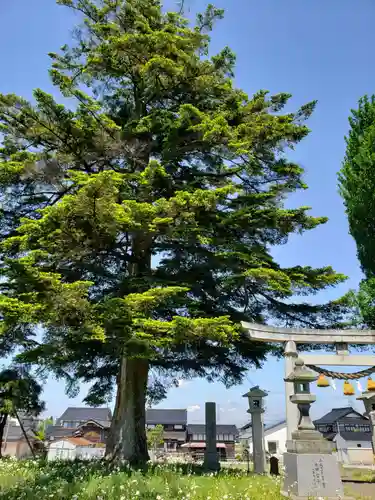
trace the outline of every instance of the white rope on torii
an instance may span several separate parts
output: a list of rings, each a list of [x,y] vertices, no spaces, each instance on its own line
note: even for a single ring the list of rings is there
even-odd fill
[[[242,326],[251,340],[274,343],[284,343],[285,379],[293,371],[295,361],[298,355],[297,344],[334,345],[336,349],[336,354],[318,354],[312,353],[299,355],[306,365],[318,371],[322,370],[321,365],[340,366],[355,366],[372,367],[362,371],[366,373],[370,370],[375,370],[375,355],[359,355],[349,354],[349,345],[368,345],[375,344],[375,330],[334,330],[299,328],[286,328],[242,322]],[[293,393],[292,383],[285,382],[287,432],[289,440],[293,431],[297,428],[298,420],[297,407],[290,402],[290,397]],[[354,374],[348,374],[336,373],[348,379]]]

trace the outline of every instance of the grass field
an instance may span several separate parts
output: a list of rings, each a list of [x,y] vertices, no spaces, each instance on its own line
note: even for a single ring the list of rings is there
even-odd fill
[[[225,468],[218,474],[203,474],[200,466],[170,464],[152,466],[145,473],[111,467],[101,462],[47,462],[35,460],[18,461],[9,459],[0,460],[0,499],[19,500],[29,499],[42,500],[127,500],[147,499],[152,500],[228,500],[232,499],[243,500],[281,500],[280,489],[280,479],[263,476],[247,475],[245,470],[238,468]],[[354,490],[348,484],[346,488],[347,494],[359,499],[374,499],[374,484],[367,484],[362,486],[357,484]],[[356,470],[349,475],[353,478],[365,480],[373,479],[373,472]]]
[[[191,500],[195,499],[214,500],[240,499],[245,500],[256,499],[281,500],[279,480],[266,477],[248,476],[242,471],[226,469],[217,475],[204,475],[197,469],[175,465],[156,466],[144,473],[110,468],[103,463],[63,462],[48,463],[30,460],[26,461],[2,460],[0,464],[0,498],[12,500],[32,499],[41,500],[51,499],[58,500],[134,500],[138,499],[161,500]]]

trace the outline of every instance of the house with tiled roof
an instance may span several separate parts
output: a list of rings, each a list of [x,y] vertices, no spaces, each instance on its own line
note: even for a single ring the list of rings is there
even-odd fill
[[[167,452],[177,452],[186,441],[187,437],[187,409],[146,409],[146,428],[151,429],[160,424],[163,428],[163,445],[160,446]]]
[[[26,458],[32,456],[32,452],[31,448],[36,449],[40,442],[36,438],[35,432],[36,428],[31,419],[22,421],[25,434],[23,431],[18,421],[19,420],[9,418],[6,424],[2,441],[2,446],[1,451],[3,456],[7,456],[19,458]]]
[[[342,408],[335,408],[319,419],[315,420],[314,424],[317,430],[322,433],[325,438],[331,441],[333,440],[337,433],[348,432],[360,432],[371,433],[371,427],[369,419],[351,407],[344,407]]]
[[[216,424],[216,432],[217,450],[222,459],[229,458],[234,458],[235,454],[235,443],[238,437],[238,430],[236,426],[231,424]],[[206,428],[205,424],[188,424],[187,429],[187,443],[182,446],[182,448],[192,451],[196,451],[202,453],[204,452],[206,445],[205,441],[206,439]]]
[[[345,407],[341,408],[335,408],[319,419],[314,421],[316,429],[320,431],[327,440],[332,441],[335,450],[337,454],[338,461],[347,464],[373,464],[373,451],[371,433],[371,424],[367,417],[350,407]]]
[[[269,424],[264,426],[264,440],[266,453],[270,456],[274,456],[281,458],[286,450],[287,430],[286,420],[284,418],[283,420]],[[251,455],[253,452],[253,444],[251,423],[248,423],[240,428],[239,442],[246,448]]]
[[[56,420],[55,425],[46,427],[46,435],[49,442],[64,439],[71,437],[82,437],[94,443],[105,444],[111,423],[112,415],[110,408],[70,407]],[[177,451],[180,447],[180,445],[186,442],[187,430],[187,409],[146,409],[146,427],[150,429],[160,425],[163,427],[164,431],[162,448],[166,451]]]
[[[106,441],[111,422],[112,414],[110,408],[69,407],[56,421],[55,425],[46,427],[46,436],[49,442],[64,438],[73,437],[81,437],[86,439],[93,443],[99,443],[104,444]]]

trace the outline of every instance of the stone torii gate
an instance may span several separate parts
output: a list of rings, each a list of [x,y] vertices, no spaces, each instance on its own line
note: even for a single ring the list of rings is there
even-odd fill
[[[336,354],[324,354],[312,353],[299,356],[307,366],[313,369],[312,365],[323,366],[352,366],[375,367],[375,355],[359,355],[349,354],[349,344],[366,345],[375,344],[375,330],[331,330],[296,328],[286,328],[242,322],[242,326],[252,340],[274,343],[284,343],[285,379],[294,369],[298,354],[296,344],[318,344],[325,345],[330,344],[336,346]],[[297,428],[299,418],[297,406],[290,402],[290,397],[293,393],[293,384],[285,382],[286,413],[287,429],[287,439],[292,440],[292,432]]]

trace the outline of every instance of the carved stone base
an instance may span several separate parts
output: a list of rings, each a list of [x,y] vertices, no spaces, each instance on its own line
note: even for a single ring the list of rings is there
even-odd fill
[[[340,475],[339,466],[336,459],[333,455],[325,453],[315,453],[311,454],[305,453],[292,453],[286,452],[284,456],[285,477],[282,495],[288,497],[295,499],[311,499],[319,497],[326,499],[331,499],[344,498],[343,493],[343,487]]]
[[[287,449],[287,452],[293,453],[306,454],[332,454],[333,444],[327,440],[323,439],[315,440],[304,439],[295,440],[287,441],[286,445]]]

